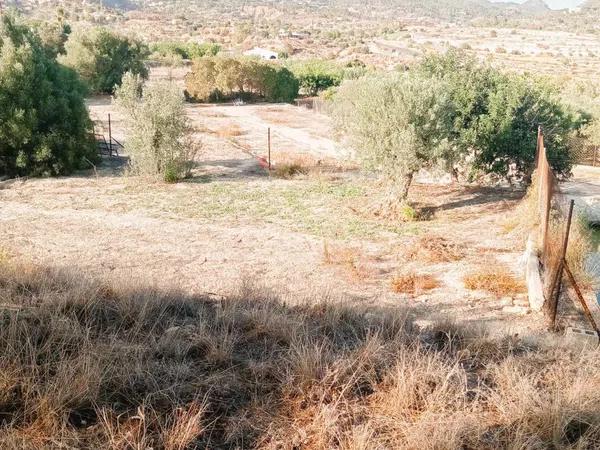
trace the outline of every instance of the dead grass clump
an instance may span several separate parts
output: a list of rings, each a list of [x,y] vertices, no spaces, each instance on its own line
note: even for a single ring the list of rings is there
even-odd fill
[[[312,175],[310,176],[333,175],[338,174],[342,172],[355,170],[358,168],[350,163],[342,162],[332,158],[319,158],[308,153],[294,152],[290,152],[277,150],[272,156],[274,169],[272,173],[278,177],[288,179],[298,175]]]
[[[437,288],[441,285],[437,278],[428,274],[422,274],[409,273],[398,275],[392,279],[391,285],[394,292],[408,294],[419,295]]]
[[[422,236],[415,242],[409,248],[405,253],[405,257],[410,260],[417,260],[425,262],[434,263],[452,262],[463,259],[465,255],[463,247],[461,245],[451,242],[440,236]]]
[[[501,266],[496,263],[490,263],[490,266],[466,275],[463,279],[466,288],[472,290],[479,290],[488,292],[500,297],[514,295],[526,292],[524,281],[516,278],[508,268]]]
[[[306,175],[309,169],[302,165],[298,162],[294,162],[290,163],[281,163],[276,165],[271,173],[278,178],[289,179],[293,178],[298,175]]]
[[[240,136],[246,133],[236,124],[229,124],[224,126],[216,131],[216,135],[221,138],[232,138]]]
[[[177,449],[196,448],[414,449],[467,448],[598,448],[600,444],[600,359],[594,351],[577,356],[564,350],[527,347],[516,338],[495,340],[456,325],[441,324],[419,335],[404,312],[389,308],[368,308],[328,303],[288,305],[279,301],[272,293],[247,284],[229,298],[218,301],[172,292],[163,292],[140,285],[115,286],[91,281],[74,274],[21,266],[11,261],[0,270],[0,300],[24,306],[20,312],[0,308],[0,448],[40,449],[49,448]]]
[[[517,205],[512,214],[506,219],[502,225],[505,232],[514,234],[525,244],[531,233],[539,224],[540,219],[539,212],[539,180],[537,174],[534,173],[531,184],[522,200]]]
[[[399,200],[394,194],[382,196],[377,193],[373,197],[374,199],[368,207],[368,214],[384,220],[393,222],[397,221],[408,222],[429,221],[433,217],[429,208],[421,208],[411,202]]]
[[[339,245],[332,245],[325,241],[324,240],[323,251],[323,262],[328,265],[340,266],[346,269],[351,278],[352,279],[364,281],[372,275],[371,271],[364,257],[358,249]]]
[[[584,218],[578,217],[574,217],[572,223],[567,250],[566,259],[571,270],[580,286],[585,289],[592,289],[597,282],[587,266],[587,260],[592,250],[592,240],[591,231]],[[547,248],[548,253],[544,259],[546,266],[545,271],[546,285],[550,287],[551,281],[558,270],[566,227],[566,218],[554,216],[549,224]]]

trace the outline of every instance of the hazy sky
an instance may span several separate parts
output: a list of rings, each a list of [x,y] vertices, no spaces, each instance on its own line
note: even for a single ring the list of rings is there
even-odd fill
[[[582,4],[586,0],[544,0],[550,7],[556,9],[569,8],[573,8]],[[527,0],[508,0],[513,1],[517,3],[522,3]],[[502,0],[490,0],[493,1],[504,1]]]

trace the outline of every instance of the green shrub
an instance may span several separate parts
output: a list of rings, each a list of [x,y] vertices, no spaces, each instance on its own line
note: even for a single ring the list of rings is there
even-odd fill
[[[175,56],[180,56],[181,58],[190,60],[206,56],[216,56],[221,50],[221,45],[214,43],[191,43],[169,42],[159,42],[151,45],[150,50],[154,58],[159,59],[169,59]]]
[[[112,93],[115,87],[119,85],[124,74],[128,72],[147,78],[148,70],[145,65],[145,61],[149,54],[147,46],[139,41],[118,35],[104,28],[81,29],[71,34],[65,45],[66,54],[59,57],[61,63],[76,70],[82,79],[86,81],[93,92],[100,93]]]
[[[289,69],[299,81],[301,92],[310,96],[315,96],[320,92],[335,86],[339,86],[344,78],[344,68],[332,62],[314,59],[305,61],[291,61],[286,65]]]
[[[0,176],[34,175],[39,176],[66,174],[74,170],[88,166],[96,157],[95,145],[91,136],[92,125],[84,102],[85,88],[75,72],[58,64],[48,53],[37,34],[10,16],[1,16],[0,24]]]
[[[185,110],[184,99],[178,87],[169,82],[155,83],[143,87],[143,81],[139,76],[128,73],[123,78],[122,85],[115,90],[115,102],[127,115],[128,138],[125,144],[125,151],[131,156],[131,166],[134,173],[143,175],[158,176],[167,182],[175,182],[189,175],[199,146],[190,139],[192,130]]]
[[[297,97],[299,88],[298,81],[288,69],[276,63],[258,60],[253,58],[211,57],[195,59],[191,72],[186,76],[186,90],[188,95],[197,101],[221,101],[241,97],[248,99],[260,98],[273,102],[291,102]]]
[[[55,58],[60,54],[65,54],[65,45],[71,32],[71,28],[68,24],[58,21],[60,22],[40,22],[34,24],[34,28],[47,52],[48,56]]]
[[[546,131],[546,146],[553,169],[559,174],[568,175],[572,165],[569,149],[570,135],[583,124],[580,119],[560,98],[558,89],[545,81],[531,76],[504,73],[489,66],[480,64],[474,58],[453,49],[445,55],[432,55],[425,59],[419,70],[424,75],[444,82],[453,104],[453,125],[447,138],[453,149],[452,153],[457,163],[469,156],[473,156],[471,166],[475,170],[506,176],[510,173],[529,177],[533,170],[538,124]]]

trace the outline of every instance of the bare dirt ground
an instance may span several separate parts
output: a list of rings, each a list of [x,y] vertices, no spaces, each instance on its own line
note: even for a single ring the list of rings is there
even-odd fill
[[[174,285],[195,292],[226,294],[245,278],[272,288],[285,296],[307,298],[319,291],[331,291],[336,298],[401,306],[410,305],[429,313],[469,320],[495,321],[503,317],[501,311],[508,301],[486,293],[467,291],[460,280],[464,274],[492,261],[501,261],[516,271],[519,249],[501,231],[501,222],[513,202],[502,199],[509,193],[501,190],[468,190],[426,186],[416,186],[414,197],[433,199],[431,206],[440,208],[435,219],[427,222],[400,224],[394,229],[387,224],[364,218],[351,210],[351,204],[366,201],[364,194],[338,197],[326,192],[335,189],[344,190],[343,183],[308,180],[236,180],[184,183],[173,186],[141,184],[139,179],[108,175],[97,178],[88,176],[50,180],[30,180],[0,191],[2,210],[0,225],[4,245],[11,254],[56,266],[73,267],[98,276],[148,278],[155,284],[167,287]],[[460,246],[465,255],[461,261],[430,263],[405,258],[406,249],[423,236],[442,236]],[[441,286],[433,291],[419,295],[394,294],[389,288],[394,273],[408,270],[433,274],[441,280]],[[351,253],[352,261],[345,257],[328,263],[324,256],[324,244],[335,254]],[[248,203],[247,208],[235,206],[240,202]],[[339,208],[338,217],[330,217]]]

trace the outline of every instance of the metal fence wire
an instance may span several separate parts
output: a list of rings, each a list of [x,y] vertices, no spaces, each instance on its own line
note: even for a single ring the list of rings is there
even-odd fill
[[[591,314],[567,260],[567,253],[573,220],[574,201],[567,198],[561,191],[558,178],[554,172],[549,162],[542,129],[539,127],[536,154],[536,171],[534,177],[534,185],[538,188],[535,192],[537,205],[536,211],[538,228],[538,242],[540,250],[540,259],[542,266],[542,277],[545,302],[544,311],[552,328],[556,328],[556,318],[558,305],[565,271],[576,293],[587,318],[600,337],[600,332]]]

